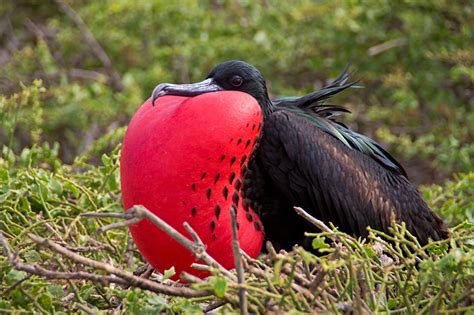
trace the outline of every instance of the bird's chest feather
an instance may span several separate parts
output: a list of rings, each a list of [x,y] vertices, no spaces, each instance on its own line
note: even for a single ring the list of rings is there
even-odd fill
[[[261,129],[262,117],[260,107],[254,99],[246,94],[238,92],[207,93],[193,98],[171,96],[162,98],[152,107],[150,100],[142,106],[132,120],[126,133],[121,159],[122,192],[124,207],[128,208],[136,204],[142,204],[182,233],[187,235],[182,225],[186,221],[193,227],[208,247],[208,252],[226,267],[233,267],[231,247],[232,240],[230,210],[233,205],[237,208],[237,217],[240,245],[249,255],[256,256],[260,250],[263,238],[261,224],[257,216],[251,208],[244,209],[241,195],[242,181],[242,173],[245,169]],[[132,235],[144,257],[157,269],[162,270],[174,265],[176,269],[190,271],[189,266],[194,260],[192,256],[166,235],[148,222],[143,221],[131,227]]]

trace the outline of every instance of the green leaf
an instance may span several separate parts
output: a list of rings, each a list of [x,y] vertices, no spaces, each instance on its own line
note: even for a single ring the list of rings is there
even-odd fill
[[[41,261],[41,255],[35,250],[30,250],[26,252],[24,256],[26,262],[29,263],[36,263]]]
[[[163,280],[167,280],[168,279],[176,274],[174,266],[173,266],[169,269],[165,270],[165,271],[163,275]]]
[[[319,237],[314,238],[312,242],[312,245],[313,249],[318,250],[331,247],[326,243],[325,242],[325,237],[317,236]]]
[[[390,309],[394,309],[398,304],[397,300],[391,299],[389,299],[387,305],[388,308]]]
[[[51,284],[53,285],[48,285],[48,291],[54,298],[59,299],[63,298],[64,296],[64,290],[62,286],[57,284]]]
[[[52,299],[50,295],[48,294],[42,294],[37,298],[37,302],[45,309],[49,311],[51,311],[53,306],[52,303]]]
[[[20,162],[23,166],[27,167],[30,159],[30,154],[31,150],[28,148],[24,148],[21,153],[20,156]]]
[[[366,245],[362,248],[364,248],[366,255],[370,258],[372,258],[376,256],[376,254],[374,250],[368,245]]]
[[[433,243],[432,245],[431,243],[427,249],[427,251],[433,254],[440,255],[448,250],[448,244],[439,244]]]
[[[147,298],[147,303],[151,305],[150,306],[148,309],[152,312],[161,312],[166,309],[170,307],[169,306],[166,300],[166,299],[161,296],[157,295],[150,296],[152,297]]]
[[[26,275],[26,273],[22,271],[18,271],[14,269],[13,269],[8,272],[6,279],[7,284],[11,285],[18,281],[22,280]]]
[[[217,296],[221,298],[224,297],[225,294],[227,289],[227,281],[225,278],[221,277],[215,277],[213,283],[214,281],[213,285],[214,291]]]
[[[84,286],[82,292],[81,291],[81,296],[86,299],[88,299],[91,295],[94,292],[95,288],[92,284],[88,284]]]
[[[104,165],[105,166],[109,166],[111,163],[112,159],[108,156],[105,154],[104,153],[101,157],[101,160]]]
[[[53,178],[49,181],[48,186],[53,192],[54,192],[59,195],[61,195],[63,191],[63,189],[62,185],[57,179]]]
[[[191,303],[190,301],[186,299],[187,300],[182,300],[181,302],[174,306],[173,307],[173,311],[177,313],[191,314],[198,313],[202,313],[202,309],[199,306],[199,305]]]

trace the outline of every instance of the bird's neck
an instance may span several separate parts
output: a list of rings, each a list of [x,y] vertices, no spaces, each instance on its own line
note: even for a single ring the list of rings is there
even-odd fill
[[[258,100],[258,101],[262,109],[264,119],[270,116],[276,109],[275,105],[273,103],[269,98],[268,96],[267,96],[260,100]]]

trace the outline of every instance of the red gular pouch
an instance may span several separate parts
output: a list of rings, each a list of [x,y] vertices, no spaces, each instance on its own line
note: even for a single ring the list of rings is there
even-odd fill
[[[232,233],[230,208],[236,205],[237,213],[238,235],[241,248],[253,258],[259,254],[263,240],[262,224],[253,209],[244,209],[241,196],[242,171],[246,166],[259,136],[263,120],[260,106],[252,96],[238,91],[222,91],[203,94],[195,97],[165,96],[159,98],[153,107],[150,98],[141,106],[130,122],[124,139],[120,163],[122,197],[124,209],[128,209],[134,205],[142,205],[187,237],[192,239],[182,225],[187,221],[197,233],[207,247],[207,252],[226,268],[235,268],[232,247]],[[191,268],[191,263],[198,262],[188,250],[147,220],[130,226],[131,235],[143,257],[160,273],[174,265],[176,273],[174,280],[184,271],[202,277],[209,274]]]

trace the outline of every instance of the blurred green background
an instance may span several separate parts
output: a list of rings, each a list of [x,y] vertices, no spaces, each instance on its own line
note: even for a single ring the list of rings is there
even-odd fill
[[[41,112],[33,119],[31,103],[12,110],[4,107],[1,115],[5,122],[10,114],[23,123],[14,130],[16,140],[12,148],[16,153],[36,140],[60,143],[60,158],[68,163],[86,150],[92,141],[127,123],[136,109],[150,94],[154,86],[160,82],[182,83],[200,80],[219,62],[230,59],[241,59],[258,67],[266,77],[272,96],[303,94],[323,86],[351,61],[356,78],[366,89],[348,91],[332,101],[349,107],[355,113],[344,118],[352,128],[375,138],[391,151],[408,169],[409,175],[417,184],[440,183],[455,173],[472,170],[474,127],[474,4],[470,1],[222,1],[69,1],[66,9],[62,1],[2,1],[0,8],[1,21],[0,30],[0,91],[6,98],[41,79],[45,91],[40,94]],[[41,139],[32,139],[28,132],[32,128],[41,128]],[[8,131],[3,128],[0,138],[3,143],[8,143]]]

